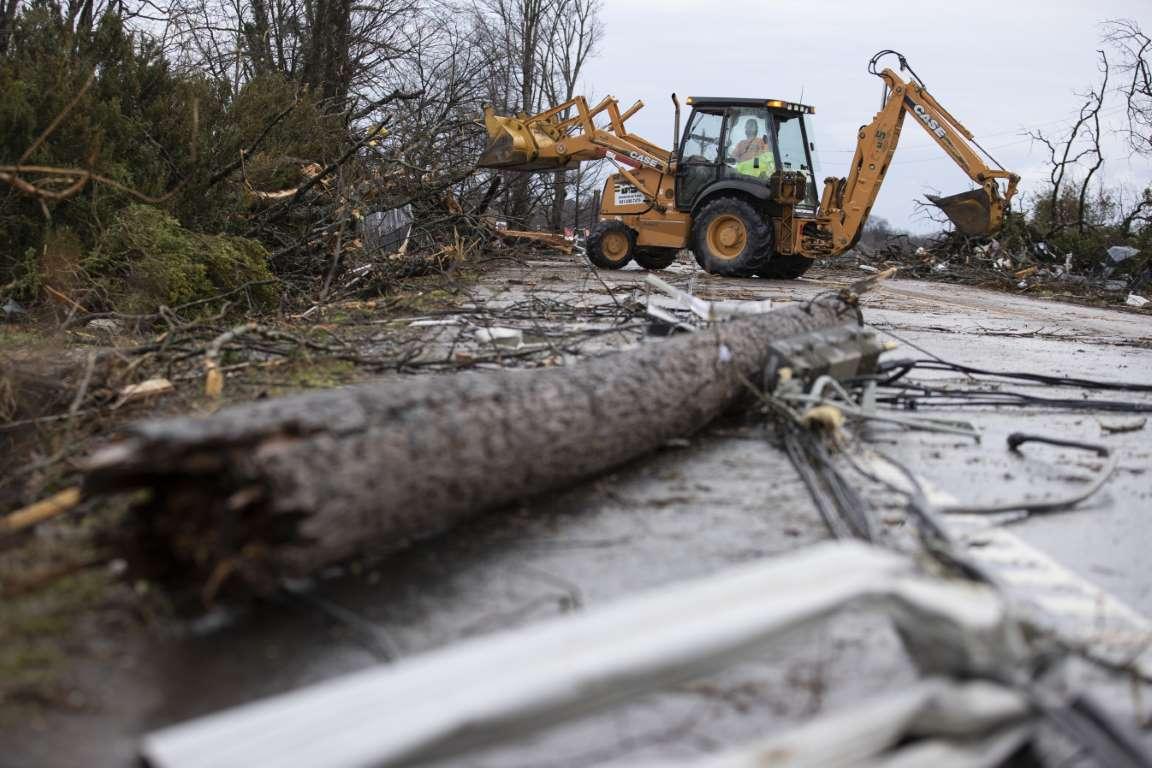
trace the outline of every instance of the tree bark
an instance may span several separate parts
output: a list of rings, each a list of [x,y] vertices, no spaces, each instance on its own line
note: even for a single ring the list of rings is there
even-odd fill
[[[318,89],[324,98],[332,100],[334,104],[341,105],[347,97],[351,79],[351,66],[349,55],[352,3],[348,0],[317,0],[314,17],[311,21],[310,34],[304,54],[303,73],[304,80]]]
[[[556,232],[562,232],[562,225],[564,204],[566,200],[566,171],[558,171],[554,173],[553,184],[553,197],[549,221],[551,231]]]
[[[8,50],[9,44],[14,31],[15,21],[19,5],[19,0],[0,0],[0,55],[6,54]]]
[[[266,0],[252,0],[251,7],[253,21],[243,25],[247,48],[254,75],[262,75],[270,73],[276,70],[276,64],[271,53],[271,40],[269,18]]]
[[[85,493],[151,488],[151,499],[137,510],[141,550],[162,558],[183,579],[199,586],[218,577],[222,569],[239,575],[256,590],[271,588],[281,576],[299,576],[359,554],[382,555],[441,531],[471,515],[602,472],[703,427],[748,394],[747,383],[762,379],[769,341],[857,320],[855,305],[834,295],[663,341],[563,369],[445,375],[386,382],[238,406],[207,417],[151,421],[132,426],[124,439],[98,451],[87,465]]]
[[[545,7],[545,0],[522,0],[516,9],[518,15],[520,51],[519,71],[521,109],[527,114],[533,114],[536,110],[536,84],[541,75],[538,65],[538,56],[539,40]],[[512,181],[512,201],[510,215],[521,222],[521,228],[530,228],[530,174],[518,173]]]

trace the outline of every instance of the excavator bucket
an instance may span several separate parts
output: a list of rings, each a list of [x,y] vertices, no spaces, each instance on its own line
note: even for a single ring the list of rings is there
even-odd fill
[[[926,195],[928,200],[943,211],[961,233],[970,236],[984,236],[992,234],[1000,228],[999,203],[991,200],[986,190],[982,188],[944,197]]]
[[[486,107],[484,119],[488,138],[487,146],[478,160],[479,167],[523,171],[564,170],[575,168],[580,160],[560,153],[557,148],[557,142],[541,128],[533,129],[537,124],[528,124],[517,118],[496,115],[491,107]]]

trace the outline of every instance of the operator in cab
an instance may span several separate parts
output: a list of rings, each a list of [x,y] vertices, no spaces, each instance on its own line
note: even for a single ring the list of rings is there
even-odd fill
[[[735,159],[738,163],[750,160],[771,150],[760,134],[757,121],[753,118],[748,118],[744,125],[745,138],[738,143],[734,152]]]
[[[744,130],[745,138],[739,141],[731,153],[731,160],[734,164],[734,169],[738,174],[755,178],[766,178],[774,172],[775,166],[772,147],[766,139],[766,135],[759,130],[759,120],[750,117],[744,121]]]

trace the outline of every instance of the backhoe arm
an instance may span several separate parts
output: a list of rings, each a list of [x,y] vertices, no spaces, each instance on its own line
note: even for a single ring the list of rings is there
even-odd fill
[[[861,128],[850,172],[847,178],[826,179],[820,210],[820,215],[826,251],[829,234],[832,254],[838,254],[854,246],[858,240],[897,147],[905,115],[909,114],[980,188],[945,198],[928,197],[944,211],[962,233],[973,235],[994,234],[1002,226],[1006,210],[1017,189],[1020,176],[1000,168],[990,168],[976,151],[973,134],[932,97],[916,78],[906,81],[889,68],[877,74],[885,81],[886,97],[883,107],[870,124]],[[1001,191],[1000,180],[1006,183]]]

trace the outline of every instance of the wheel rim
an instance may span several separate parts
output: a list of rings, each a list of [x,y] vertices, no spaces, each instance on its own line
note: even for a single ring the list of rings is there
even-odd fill
[[[737,216],[729,214],[722,214],[711,221],[708,226],[707,233],[707,242],[712,255],[720,259],[729,260],[736,258],[743,252],[747,243],[747,229],[742,219]]]
[[[612,261],[620,261],[627,257],[630,245],[628,236],[623,233],[614,231],[605,234],[602,239],[601,245],[601,249],[604,255]]]

